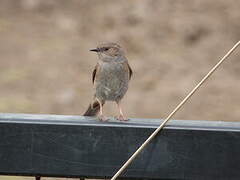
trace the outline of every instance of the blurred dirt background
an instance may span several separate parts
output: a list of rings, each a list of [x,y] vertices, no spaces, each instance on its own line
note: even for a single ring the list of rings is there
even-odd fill
[[[130,117],[153,118],[164,118],[181,100],[206,73],[240,38],[240,1],[234,0],[186,0],[182,1],[168,0],[150,1],[73,0],[0,0],[0,113],[40,113],[80,115],[84,112],[92,98],[92,93],[91,73],[97,61],[97,56],[88,50],[101,42],[117,42],[125,48],[129,61],[134,73],[129,90],[124,100],[124,111]],[[175,117],[177,119],[240,121],[240,48],[230,58]],[[108,116],[116,114],[116,106],[112,103],[108,103],[104,110]],[[0,177],[1,180],[12,180],[14,177]]]

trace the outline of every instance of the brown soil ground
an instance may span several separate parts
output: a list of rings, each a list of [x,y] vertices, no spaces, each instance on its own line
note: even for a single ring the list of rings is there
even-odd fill
[[[164,118],[170,112],[204,75],[240,38],[240,1],[232,0],[190,0],[180,1],[168,0],[156,1],[152,0],[146,1],[129,1],[67,0],[0,0],[0,112],[20,113],[82,114],[87,107],[92,98],[91,72],[97,61],[96,55],[88,51],[100,42],[107,41],[119,42],[125,49],[134,73],[129,90],[123,101],[124,110],[129,117],[154,118]],[[175,117],[175,119],[184,119],[240,121],[240,49],[238,49],[189,102],[185,106]],[[112,103],[108,103],[104,110],[108,116],[116,114],[116,106]]]

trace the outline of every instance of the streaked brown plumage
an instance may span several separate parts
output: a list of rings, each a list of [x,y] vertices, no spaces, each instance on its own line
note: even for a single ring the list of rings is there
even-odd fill
[[[114,43],[105,43],[100,45],[95,49],[90,50],[98,53],[99,60],[94,70],[92,75],[92,79],[94,86],[94,100],[89,106],[87,110],[84,114],[84,116],[94,116],[98,115],[99,119],[102,121],[106,121],[106,119],[103,115],[102,111],[102,107],[106,101],[113,101],[117,103],[119,111],[119,115],[116,119],[123,121],[127,120],[123,115],[122,110],[120,104],[121,100],[124,96],[127,91],[128,87],[129,79],[130,81],[132,75],[132,71],[128,63],[128,61],[122,48],[118,44]]]

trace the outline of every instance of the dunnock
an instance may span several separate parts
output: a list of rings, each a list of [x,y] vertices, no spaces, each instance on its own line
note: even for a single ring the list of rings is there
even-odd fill
[[[107,121],[106,117],[103,116],[103,112],[102,108],[106,100],[107,101],[112,101],[116,102],[119,112],[119,116],[116,118],[121,121],[129,120],[124,117],[124,116],[120,105],[121,101],[128,89],[128,84],[130,79],[132,75],[132,71],[128,63],[128,61],[122,48],[118,44],[114,43],[105,43],[101,44],[95,49],[89,51],[97,52],[99,60],[94,70],[92,75],[92,79],[94,86],[94,97],[93,101],[89,106],[87,110],[84,114],[84,116],[98,116],[100,121]]]

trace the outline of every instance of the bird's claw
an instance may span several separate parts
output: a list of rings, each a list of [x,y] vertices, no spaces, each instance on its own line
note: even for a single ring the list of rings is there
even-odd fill
[[[99,121],[104,122],[108,121],[108,120],[105,116],[101,115],[98,116]]]
[[[126,118],[122,115],[120,115],[115,118],[119,121],[128,121],[130,120]]]

